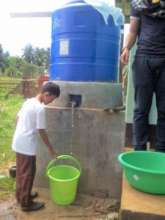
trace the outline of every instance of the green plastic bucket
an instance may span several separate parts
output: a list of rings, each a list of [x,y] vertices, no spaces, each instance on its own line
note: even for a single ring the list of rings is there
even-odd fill
[[[49,181],[51,197],[54,202],[59,205],[68,205],[74,202],[74,201],[76,197],[77,190],[79,178],[81,174],[81,167],[79,161],[74,157],[70,155],[60,155],[55,159],[51,161],[50,162],[47,167],[47,176],[49,177]],[[76,166],[62,164],[58,164],[59,160],[60,162],[63,160],[67,160],[73,162]]]
[[[147,193],[158,194],[165,194],[165,153],[154,152],[148,151],[133,151],[129,152],[121,153],[118,157],[118,159],[120,163],[124,170],[125,175],[129,183],[134,187],[139,190]]]

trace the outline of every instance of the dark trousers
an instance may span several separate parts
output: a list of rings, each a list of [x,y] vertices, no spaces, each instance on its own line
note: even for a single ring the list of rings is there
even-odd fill
[[[148,131],[149,131],[148,127],[149,121],[149,112],[151,107],[153,94],[155,91],[156,99],[156,105],[158,113],[158,117],[156,129],[156,151],[160,151],[165,152],[165,57],[153,56],[147,55],[143,56],[137,55],[133,64],[133,77],[135,92],[135,105],[134,112],[133,135],[133,143],[135,150],[146,150],[146,143],[148,142],[149,136]]]
[[[25,155],[18,153],[16,153],[16,169],[17,167],[16,174],[16,198],[18,202],[22,206],[29,206],[31,202],[31,200],[30,196],[32,188],[36,170],[36,158],[35,156],[31,156]]]

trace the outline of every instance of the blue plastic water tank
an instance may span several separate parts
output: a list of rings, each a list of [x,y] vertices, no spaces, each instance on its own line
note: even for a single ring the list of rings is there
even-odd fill
[[[51,80],[74,81],[87,81],[108,82],[112,82],[117,81],[118,77],[119,55],[120,51],[121,27],[115,24],[113,18],[110,14],[106,23],[101,13],[92,6],[88,4],[83,1],[73,1],[54,11],[52,18],[52,38],[51,53],[50,76]]]

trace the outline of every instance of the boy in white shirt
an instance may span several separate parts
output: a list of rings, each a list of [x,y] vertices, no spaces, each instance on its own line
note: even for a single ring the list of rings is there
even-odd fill
[[[17,124],[15,132],[13,139],[12,148],[16,153],[16,165],[17,169],[16,176],[16,198],[21,207],[22,211],[33,211],[38,210],[44,207],[44,203],[38,202],[34,202],[32,199],[38,195],[36,194],[32,194],[31,189],[32,191],[33,181],[35,176],[36,166],[36,157],[37,139],[38,133],[47,147],[50,154],[54,156],[55,155],[55,151],[49,140],[46,130],[45,115],[45,110],[44,106],[52,102],[56,98],[60,96],[60,90],[59,86],[52,82],[48,82],[43,85],[40,93],[36,97],[28,99],[24,103],[18,114],[17,120]]]

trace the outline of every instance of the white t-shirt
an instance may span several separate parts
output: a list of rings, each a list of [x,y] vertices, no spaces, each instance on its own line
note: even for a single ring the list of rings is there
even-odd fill
[[[39,129],[44,129],[46,128],[45,119],[45,109],[43,104],[39,102],[40,101],[35,98],[31,98],[27,100],[26,100],[23,105],[18,114],[18,120],[15,133],[13,138],[12,149],[16,152],[27,155],[36,155],[37,145],[38,128]]]

